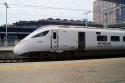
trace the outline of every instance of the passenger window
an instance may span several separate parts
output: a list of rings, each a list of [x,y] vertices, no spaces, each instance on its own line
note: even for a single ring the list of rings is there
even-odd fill
[[[56,39],[56,32],[53,32],[53,39]]]
[[[120,37],[118,36],[111,36],[111,41],[116,41],[116,42],[120,41]]]
[[[100,32],[96,32],[97,35],[100,35],[102,33]]]
[[[107,36],[97,36],[97,41],[107,41]]]
[[[47,35],[47,33],[50,31],[45,31],[43,32],[38,34],[32,37],[33,38],[37,37],[41,37]]]
[[[123,36],[123,40],[125,43],[125,36]]]

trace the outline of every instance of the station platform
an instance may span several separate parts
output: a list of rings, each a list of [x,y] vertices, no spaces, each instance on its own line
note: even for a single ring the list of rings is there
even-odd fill
[[[2,52],[13,51],[14,47],[15,46],[0,46],[0,52]]]
[[[0,82],[3,83],[125,83],[125,58],[121,57],[123,58],[117,58],[99,59],[81,60],[63,61],[55,61],[41,62],[37,62],[19,63],[1,63],[0,66]]]

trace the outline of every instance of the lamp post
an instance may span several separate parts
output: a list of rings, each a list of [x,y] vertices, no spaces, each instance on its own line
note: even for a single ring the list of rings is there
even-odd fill
[[[8,26],[7,28],[7,9],[9,8],[7,3],[5,1],[4,5],[6,6],[6,28],[5,41],[5,46],[9,45],[8,44],[8,40],[7,42],[8,39],[7,36],[8,38],[7,30]]]
[[[108,20],[109,22],[108,17],[109,13],[102,13],[104,14],[104,18],[102,19],[104,19],[103,28],[107,28],[108,26]]]
[[[86,29],[88,26],[88,14],[92,12],[93,11],[88,11],[82,14],[85,15],[86,15]]]

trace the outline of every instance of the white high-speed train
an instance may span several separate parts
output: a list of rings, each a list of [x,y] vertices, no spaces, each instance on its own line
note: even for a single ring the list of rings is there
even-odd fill
[[[71,53],[73,54],[74,53],[78,55],[91,54],[96,54],[101,53],[101,55],[104,54],[110,54],[112,53],[117,54],[121,53],[125,51],[125,30],[121,29],[106,29],[90,27],[86,28],[83,26],[74,26],[56,25],[51,25],[47,26],[41,27],[36,30],[22,40],[15,46],[14,51],[13,49],[14,54],[19,55],[29,54],[36,53],[40,53],[44,55],[45,56],[47,56],[47,54],[51,54],[50,56],[54,56],[52,54],[59,54],[67,52],[67,53]],[[77,53],[78,52],[80,53],[77,54]],[[35,57],[35,54],[34,55]]]

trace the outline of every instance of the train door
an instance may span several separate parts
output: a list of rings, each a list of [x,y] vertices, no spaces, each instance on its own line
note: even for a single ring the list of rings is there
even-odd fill
[[[51,49],[54,50],[58,49],[58,31],[56,30],[52,30],[51,43]]]
[[[78,48],[81,49],[85,49],[85,32],[78,32]]]

